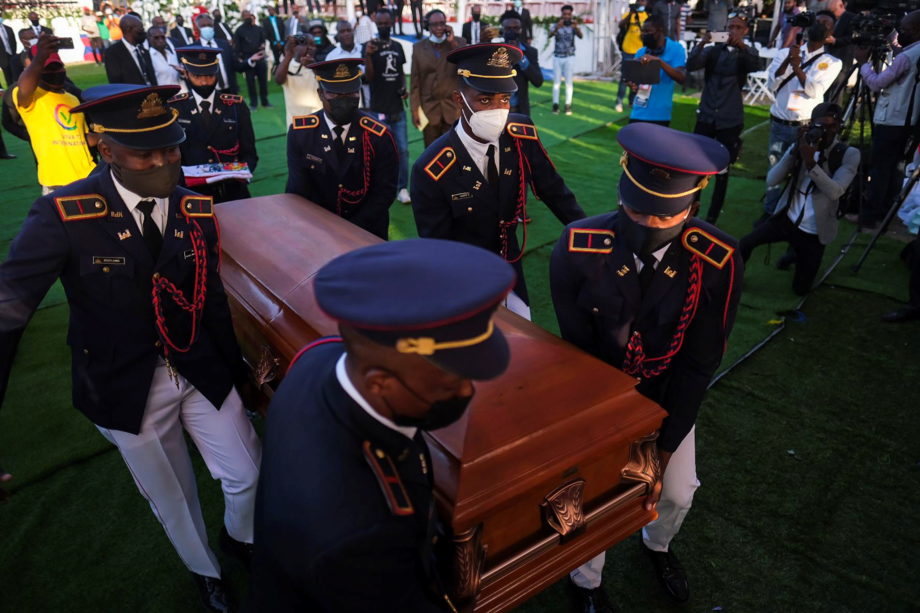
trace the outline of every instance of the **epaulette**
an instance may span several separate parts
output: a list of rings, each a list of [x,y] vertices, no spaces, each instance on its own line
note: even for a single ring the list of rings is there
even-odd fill
[[[456,161],[456,154],[452,147],[449,146],[442,149],[424,168],[425,172],[433,179],[437,182]]]
[[[569,252],[595,253],[608,254],[613,251],[613,240],[615,236],[614,231],[603,229],[571,228],[570,231],[568,248]]]
[[[53,198],[61,219],[65,222],[98,218],[106,216],[108,212],[107,203],[105,199],[99,194],[86,194],[82,195],[59,197]]]
[[[213,198],[209,196],[196,196],[184,196],[181,201],[180,207],[185,216],[190,218],[205,217],[213,217]]]
[[[387,127],[383,124],[367,116],[362,116],[359,121],[359,125],[366,130],[378,136],[381,136],[386,133]]]
[[[186,93],[181,93],[177,94],[169,99],[168,100],[167,102],[169,103],[181,101],[186,99],[189,97],[189,93],[185,92]]]
[[[694,227],[686,229],[682,236],[682,243],[686,249],[700,257],[717,268],[721,270],[731,258],[735,250],[733,247],[702,229]]]
[[[317,115],[305,115],[301,116],[294,116],[292,119],[292,125],[295,130],[312,128],[316,128],[319,124],[319,119]]]
[[[220,99],[223,103],[229,105],[242,103],[244,99],[242,95],[228,94],[221,94]]]
[[[534,125],[521,123],[509,123],[507,126],[507,130],[510,135],[517,138],[521,138],[533,140],[538,140],[537,130]]]
[[[399,516],[408,516],[414,514],[414,508],[405,488],[391,459],[383,450],[375,446],[369,441],[364,441],[363,448],[365,457],[375,475],[392,514]]]
[[[286,372],[290,372],[294,365],[305,353],[314,348],[323,345],[331,343],[340,343],[344,341],[341,336],[331,336],[329,337],[322,337],[310,343],[299,350],[292,359],[289,364]]]

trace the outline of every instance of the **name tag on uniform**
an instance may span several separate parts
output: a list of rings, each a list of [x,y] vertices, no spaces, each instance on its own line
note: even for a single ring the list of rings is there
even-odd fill
[[[186,124],[190,124],[192,120],[188,119],[179,118],[177,121],[180,123]]]
[[[236,124],[237,122],[237,120],[230,118],[225,117],[223,120],[224,123],[229,123]]]
[[[307,155],[306,153],[306,159],[313,162],[319,163],[323,163],[324,161],[323,159],[313,154],[308,153]]]
[[[463,192],[459,193],[451,194],[451,201],[457,201],[471,198],[474,196],[469,192]]]
[[[185,259],[190,259],[194,257],[194,251],[192,250],[186,250],[183,255]]]
[[[106,256],[92,256],[92,263],[95,265],[126,265],[126,257]]]

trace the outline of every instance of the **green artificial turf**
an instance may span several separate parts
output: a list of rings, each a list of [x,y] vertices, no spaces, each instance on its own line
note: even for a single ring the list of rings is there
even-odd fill
[[[916,376],[905,376],[917,357],[919,324],[884,326],[877,317],[906,298],[906,273],[896,258],[901,244],[883,237],[858,275],[850,271],[869,235],[859,235],[841,264],[770,344],[733,370],[712,389],[701,411],[697,441],[701,487],[676,546],[691,576],[693,598],[686,611],[907,611],[920,609],[920,593],[911,562],[920,533],[914,509],[920,506]],[[118,456],[89,422],[70,406],[69,351],[65,343],[68,310],[59,284],[49,294],[24,335],[0,419],[0,464],[15,474],[12,499],[0,507],[0,611],[195,611],[195,591],[182,566]],[[533,118],[554,162],[589,216],[615,207],[620,151],[615,136],[628,117],[612,112],[613,83],[577,82],[573,117],[550,114],[549,85],[532,90]],[[747,268],[741,305],[724,368],[772,333],[801,300],[791,293],[791,274],[772,268],[781,250],[757,250]],[[746,135],[744,152],[733,172],[720,227],[741,237],[760,214],[768,130],[763,125]],[[6,144],[19,159],[0,162],[0,252],[5,252],[39,190],[29,146],[6,133]],[[544,205],[531,197],[525,263],[535,322],[556,331],[547,283],[548,257],[562,227]],[[666,611],[674,608],[661,598],[633,537],[609,553],[605,584],[625,611]],[[260,161],[251,190],[254,196],[281,192],[286,179],[283,97],[273,84],[270,99],[276,107],[253,112]],[[194,454],[205,515],[215,543],[222,515],[221,492]],[[527,612],[567,611],[563,587],[557,584],[520,609]],[[415,236],[410,207],[395,203],[391,210],[391,238]],[[676,100],[673,127],[692,130],[696,99],[680,95]],[[83,88],[106,81],[96,66],[69,67],[70,76]],[[829,264],[852,235],[852,226],[845,224],[824,260]],[[238,566],[227,562],[225,571],[238,596],[246,581]],[[745,112],[749,129],[767,120],[766,108],[752,107]],[[421,135],[410,126],[410,161],[422,152]]]

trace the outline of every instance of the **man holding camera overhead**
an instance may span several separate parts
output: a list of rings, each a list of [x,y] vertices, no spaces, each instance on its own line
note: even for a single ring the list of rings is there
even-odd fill
[[[835,28],[834,19],[825,13],[816,17],[809,13],[803,13],[793,18],[792,25],[806,28],[807,43],[801,46],[801,42],[788,48],[780,50],[768,69],[768,87],[776,98],[770,109],[771,121],[768,156],[770,168],[775,166],[783,154],[799,137],[799,128],[806,123],[815,107],[823,101],[826,92],[834,82],[842,67],[842,62],[825,51],[825,40]],[[760,221],[766,220],[774,211],[780,196],[780,186],[768,186],[764,200],[764,210]]]
[[[835,103],[820,103],[812,112],[810,125],[799,129],[797,143],[789,148],[778,163],[767,174],[767,184],[779,189],[781,195],[777,212],[740,240],[739,248],[743,259],[747,261],[756,246],[778,242],[787,242],[794,250],[795,271],[793,279],[793,291],[802,296],[809,291],[818,272],[825,248],[836,237],[838,202],[857,172],[860,160],[860,151],[837,141],[843,113],[842,109]]]

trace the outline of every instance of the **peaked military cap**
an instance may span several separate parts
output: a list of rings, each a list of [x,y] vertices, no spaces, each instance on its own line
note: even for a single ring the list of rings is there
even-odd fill
[[[306,66],[313,71],[317,80],[323,89],[332,93],[345,94],[359,91],[361,84],[362,68],[364,60],[356,58],[344,58],[314,63]]]
[[[111,84],[92,87],[84,91],[84,102],[73,108],[71,112],[84,112],[90,132],[105,135],[123,146],[141,150],[158,149],[177,145],[185,141],[185,132],[177,122],[179,111],[167,106],[165,102],[179,91],[179,87],[174,85],[156,86],[152,87],[126,84]]]
[[[408,239],[377,244],[347,253],[326,264],[317,274],[314,281],[315,296],[320,307],[325,313],[371,340],[401,353],[420,355],[444,370],[469,379],[489,379],[500,375],[508,365],[510,354],[506,338],[493,322],[495,310],[516,281],[513,268],[499,256],[481,248],[453,241],[434,239]]]
[[[185,69],[190,73],[198,75],[216,75],[219,71],[219,55],[222,49],[195,45],[176,49],[180,62]]]
[[[656,124],[637,122],[623,127],[618,134],[618,141],[625,151],[620,162],[623,169],[619,184],[619,195],[622,203],[641,214],[654,215],[676,215],[698,200],[711,175],[717,174],[727,167],[730,159],[728,150],[715,140],[701,135],[687,133]]]
[[[461,47],[447,54],[447,60],[457,65],[457,73],[467,85],[479,91],[489,93],[513,93],[518,89],[514,79],[517,73],[514,66],[521,61],[523,54],[519,48],[510,45],[491,43],[484,43]]]

